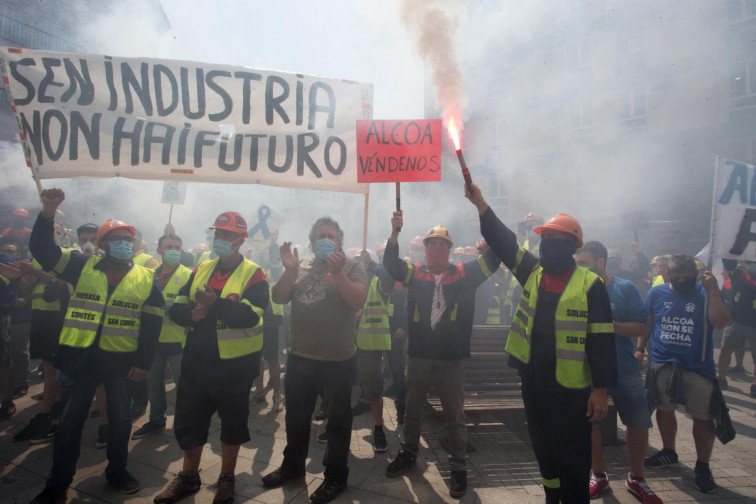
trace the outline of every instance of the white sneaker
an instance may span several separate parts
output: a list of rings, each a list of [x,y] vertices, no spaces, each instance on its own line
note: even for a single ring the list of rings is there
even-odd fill
[[[283,403],[280,394],[276,394],[273,396],[273,400],[272,411],[277,412],[279,412],[283,410]]]

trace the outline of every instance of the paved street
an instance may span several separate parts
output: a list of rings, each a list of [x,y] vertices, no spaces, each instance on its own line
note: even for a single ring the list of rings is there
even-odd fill
[[[368,412],[355,418],[352,441],[349,487],[336,501],[345,503],[456,502],[448,494],[447,484],[449,475],[443,420],[428,407],[424,424],[421,455],[416,468],[400,478],[390,479],[384,475],[385,466],[398,450],[399,442],[393,401],[386,400],[386,422],[389,452],[375,455],[371,443],[372,418]],[[695,460],[690,419],[678,412],[678,445],[681,467],[647,472],[649,484],[665,502],[717,501],[723,503],[756,503],[756,400],[748,396],[754,366],[747,354],[746,367],[750,374],[730,376],[730,388],[725,394],[737,432],[737,438],[726,446],[716,442],[711,467],[719,488],[715,494],[698,493],[693,484],[693,468]],[[460,503],[542,503],[544,498],[537,466],[529,444],[522,414],[497,415],[485,413],[468,416],[470,477],[468,491]],[[153,496],[181,469],[181,455],[171,429],[172,421],[170,416],[165,432],[131,443],[129,469],[142,485],[141,491],[131,496],[123,496],[106,485],[104,477],[105,451],[94,448],[97,419],[87,421],[77,476],[68,495],[70,502],[151,504]],[[265,490],[260,481],[261,476],[279,465],[285,444],[284,413],[274,414],[268,405],[252,405],[250,420],[252,440],[242,447],[237,467],[236,502],[305,503],[308,495],[321,483],[324,446],[314,438],[325,429],[322,422],[313,422],[307,477],[279,489]],[[30,397],[42,390],[38,378],[28,395],[17,401],[19,413],[10,420],[0,425],[0,503],[27,503],[42,489],[52,454],[52,445],[30,446],[26,443],[14,443],[11,438],[37,411],[38,403]],[[624,443],[624,429],[620,426],[619,445],[604,447],[612,491],[594,502],[629,504],[639,502],[624,489],[623,481],[628,469],[627,449]],[[215,417],[208,445],[203,455],[201,478],[205,484],[197,494],[181,502],[211,503],[220,467],[219,421]],[[662,445],[656,428],[650,434],[651,451]],[[134,423],[139,427],[148,419],[145,415]]]

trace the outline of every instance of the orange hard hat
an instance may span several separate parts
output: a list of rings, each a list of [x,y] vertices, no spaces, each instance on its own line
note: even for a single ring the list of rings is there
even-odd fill
[[[245,238],[248,237],[247,227],[245,219],[237,212],[227,211],[219,215],[216,219],[214,223],[209,229],[220,229],[243,235]]]
[[[15,208],[11,213],[11,215],[25,218],[29,218],[29,214],[27,210],[23,208]]]
[[[543,225],[534,229],[534,232],[541,236],[543,230],[550,229],[564,232],[574,236],[577,240],[577,248],[579,249],[583,247],[583,234],[581,226],[576,219],[569,215],[560,213],[550,219]]]
[[[128,229],[133,239],[135,236],[135,228],[129,225],[122,221],[111,218],[106,221],[105,223],[100,226],[97,235],[97,240],[99,244],[105,236],[112,231],[120,229]]]
[[[531,211],[523,218],[523,222],[526,223],[537,223],[541,224],[544,222],[542,218],[537,214],[536,213]]]

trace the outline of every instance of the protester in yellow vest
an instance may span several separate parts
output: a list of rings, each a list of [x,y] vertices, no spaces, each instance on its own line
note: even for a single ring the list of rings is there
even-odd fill
[[[0,386],[2,386],[2,404],[0,408],[0,421],[7,420],[16,413],[16,406],[12,398],[13,384],[13,364],[10,343],[10,312],[17,300],[18,294],[16,283],[21,277],[21,272],[13,264],[14,258],[7,254],[0,252]]]
[[[60,391],[53,362],[70,295],[69,284],[58,280],[48,273],[41,271],[42,267],[35,259],[33,262],[25,261],[18,263],[24,274],[34,279],[34,285],[31,297],[30,359],[42,359],[43,379],[43,389],[39,412],[30,421],[28,425],[14,435],[14,442],[27,440],[33,445],[45,443],[53,440],[57,430],[60,407]]]
[[[153,256],[147,253],[146,250],[147,246],[143,239],[141,231],[137,229],[135,232],[135,244],[133,258],[135,264],[154,270],[159,266],[159,261]]]
[[[165,384],[165,372],[166,364],[170,365],[172,377],[176,384],[180,382],[181,358],[187,330],[173,321],[165,314],[153,365],[147,378],[148,397],[150,406],[150,414],[148,422],[132,434],[132,439],[138,440],[165,429],[167,406]],[[159,237],[157,251],[163,261],[155,272],[155,277],[164,297],[166,305],[166,312],[172,307],[180,289],[187,283],[193,271],[179,263],[183,251],[181,238],[174,234],[167,234]]]
[[[214,230],[213,250],[218,257],[199,265],[179,292],[169,312],[170,319],[180,326],[189,328],[182,358],[181,375],[177,390],[174,430],[179,446],[183,451],[183,470],[154,499],[155,504],[169,503],[200,488],[199,469],[203,447],[207,441],[212,414],[217,412],[221,420],[222,459],[214,503],[230,503],[233,499],[235,467],[240,445],[250,440],[247,423],[249,415],[249,393],[259,370],[259,353],[263,345],[262,327],[264,311],[269,301],[269,288],[263,268],[243,257],[239,250],[247,236],[247,225],[242,216],[235,212],[224,212],[218,216],[210,230]]]
[[[60,249],[53,240],[53,218],[57,208],[66,197],[61,189],[49,189],[42,192],[42,210],[34,226],[30,241],[30,251],[44,269],[75,286],[64,321],[55,360],[62,392],[62,415],[54,443],[53,464],[43,491],[33,502],[52,502],[65,497],[66,490],[73,478],[80,447],[81,433],[97,386],[101,381],[105,384],[109,420],[108,459],[105,475],[109,483],[124,493],[134,493],[140,489],[139,482],[130,475],[126,468],[131,422],[129,411],[132,382],[144,380],[151,366],[164,314],[164,300],[154,281],[153,272],[133,263],[134,227],[110,218],[98,230],[98,246],[105,251],[105,257],[88,256],[77,251]]]
[[[388,300],[394,285],[394,280],[378,262],[378,255],[373,250],[362,250],[359,256],[370,282],[367,299],[361,314],[357,330],[357,371],[363,398],[370,406],[374,419],[373,446],[374,452],[385,452],[388,448],[385,434],[383,430],[383,390],[384,386],[382,360],[385,353],[391,350],[392,339],[389,324]]]
[[[566,214],[559,214],[533,231],[540,236],[540,259],[524,248],[518,246],[515,234],[498,219],[474,183],[465,187],[465,195],[479,210],[482,235],[499,258],[523,286],[523,292],[507,339],[506,349],[519,369],[522,382],[522,391],[530,437],[539,466],[548,504],[588,502],[591,458],[591,422],[601,420],[608,411],[607,388],[616,386],[616,357],[611,308],[607,290],[599,276],[584,268],[576,267],[573,255],[583,244],[583,233],[578,221]]]

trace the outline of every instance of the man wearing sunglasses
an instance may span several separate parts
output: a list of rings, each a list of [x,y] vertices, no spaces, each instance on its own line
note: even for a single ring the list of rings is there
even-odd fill
[[[109,423],[106,480],[122,493],[129,494],[140,490],[140,484],[126,469],[131,422],[129,411],[131,399],[131,383],[145,379],[152,363],[163,320],[164,299],[154,280],[154,272],[132,263],[135,229],[122,221],[110,219],[99,227],[96,245],[105,252],[104,258],[84,254],[76,250],[64,250],[55,244],[53,220],[58,207],[66,197],[61,189],[49,189],[42,192],[42,209],[31,233],[30,251],[45,270],[75,286],[64,321],[55,360],[62,397],[60,424],[54,440],[53,462],[44,490],[31,502],[50,503],[65,500],[65,494],[74,476],[80,449],[82,431],[96,388],[101,381],[105,385]]]

